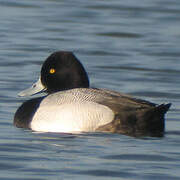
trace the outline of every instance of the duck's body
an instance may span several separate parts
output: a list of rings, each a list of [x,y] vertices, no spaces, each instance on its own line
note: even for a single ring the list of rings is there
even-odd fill
[[[68,66],[66,70],[73,65],[67,60],[70,59],[74,62],[78,61],[72,53],[62,52],[58,52],[51,55],[45,62],[41,71],[41,77],[40,81],[49,93],[49,95],[47,96],[32,99],[23,103],[17,111],[14,118],[14,124],[18,127],[29,128],[35,131],[48,132],[63,132],[67,133],[84,132],[104,131],[107,132],[120,133],[132,136],[162,136],[164,132],[164,116],[171,104],[156,106],[157,105],[143,100],[137,99],[127,95],[112,91],[103,89],[89,88],[89,83],[87,75],[83,67],[79,68],[77,73],[73,72],[75,79],[72,84],[69,79],[74,79],[73,76],[65,76],[66,86],[62,86],[63,84],[61,79],[61,88],[58,88],[58,83],[54,79],[58,79],[53,75],[58,74],[59,79],[58,69],[56,69],[57,65],[57,61],[60,62],[62,58],[66,58],[66,62],[68,62]],[[80,75],[81,82],[84,81],[81,85],[77,83]],[[56,65],[52,66],[50,62],[54,61]],[[22,92],[21,95],[26,95],[27,92]],[[69,83],[71,84],[71,88],[67,88]],[[53,78],[54,82],[50,79]],[[62,90],[64,91],[57,91]]]

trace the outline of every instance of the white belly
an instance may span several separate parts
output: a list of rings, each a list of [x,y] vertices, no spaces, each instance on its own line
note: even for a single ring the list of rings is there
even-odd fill
[[[94,102],[70,102],[72,103],[63,104],[56,106],[52,105],[41,105],[35,114],[31,123],[31,129],[35,131],[48,132],[63,132],[67,133],[80,132],[90,132],[95,131],[98,127],[109,123],[113,120],[114,116],[112,110],[105,106]]]

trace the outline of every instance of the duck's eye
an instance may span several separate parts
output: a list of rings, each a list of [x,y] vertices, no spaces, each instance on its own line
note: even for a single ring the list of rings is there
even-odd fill
[[[49,71],[50,74],[54,74],[55,73],[55,69],[53,68],[52,67]]]

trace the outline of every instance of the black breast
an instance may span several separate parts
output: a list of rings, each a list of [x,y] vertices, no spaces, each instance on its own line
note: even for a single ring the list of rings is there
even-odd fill
[[[22,104],[18,109],[15,114],[14,119],[14,124],[16,127],[23,128],[30,128],[30,124],[35,113],[39,106],[41,102],[45,97],[38,97],[40,98],[35,98],[27,101]]]

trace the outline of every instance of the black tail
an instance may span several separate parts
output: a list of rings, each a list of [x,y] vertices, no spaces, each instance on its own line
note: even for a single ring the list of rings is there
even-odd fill
[[[132,115],[131,113],[125,118],[123,119],[121,116],[121,125],[120,123],[121,130],[123,129],[125,133],[123,134],[125,134],[136,137],[144,136],[157,137],[162,137],[164,136],[165,126],[165,114],[168,110],[170,108],[171,104],[170,103],[168,104],[162,104],[158,106],[153,107],[146,109],[138,111],[132,112]]]
[[[167,103],[169,104],[162,104],[156,107],[155,110],[158,111],[158,112],[163,114],[164,115],[169,109],[171,105],[171,103]]]
[[[162,104],[151,109],[147,111],[143,114],[144,124],[144,126],[142,130],[147,136],[156,137],[162,137],[164,135],[165,127],[165,117],[164,119],[165,114],[169,109],[171,105],[171,103],[167,103],[169,104]]]
[[[166,112],[167,112],[171,105],[170,103],[168,104],[162,104],[158,106],[153,106],[150,108],[141,109],[133,111],[134,110],[125,112],[123,111],[116,114],[115,119],[110,123],[106,125],[100,127],[96,130],[102,131],[106,131],[110,132],[119,133],[135,137],[149,136],[152,137],[163,137],[164,133],[165,125],[165,121],[164,117]]]

